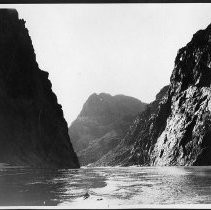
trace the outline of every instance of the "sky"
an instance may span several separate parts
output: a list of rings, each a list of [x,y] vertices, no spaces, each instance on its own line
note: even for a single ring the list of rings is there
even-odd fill
[[[19,13],[19,17],[24,19],[33,43],[36,55],[36,59],[40,68],[45,71],[49,72],[49,78],[51,81],[53,90],[56,94],[59,102],[63,108],[64,116],[69,126],[80,112],[84,103],[91,94],[104,92],[112,95],[123,94],[137,98],[144,102],[149,103],[153,101],[156,95],[163,86],[169,84],[171,74],[174,67],[174,61],[178,50],[189,42],[196,31],[206,28],[211,22],[211,4],[193,4],[195,3],[181,4],[150,4],[137,3],[135,4],[28,4],[0,5],[0,8],[16,8]]]

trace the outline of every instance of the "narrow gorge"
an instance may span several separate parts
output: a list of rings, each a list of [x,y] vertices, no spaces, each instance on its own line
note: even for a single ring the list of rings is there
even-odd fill
[[[16,10],[8,9],[1,9],[0,16],[0,99],[0,161],[6,163],[33,167],[68,168],[78,168],[80,164],[94,166],[125,166],[138,165],[142,166],[179,165],[183,166],[202,165],[211,165],[211,159],[209,155],[211,151],[211,33],[211,26],[194,34],[192,40],[184,47],[179,50],[175,60],[175,65],[170,80],[170,84],[162,88],[156,96],[155,100],[149,104],[144,103],[135,98],[122,95],[112,96],[106,93],[92,94],[85,103],[81,112],[68,130],[67,123],[64,118],[62,108],[58,103],[56,95],[52,92],[51,83],[48,78],[48,73],[39,69],[29,33],[25,26],[25,21],[19,18]],[[78,161],[76,151],[79,157]]]

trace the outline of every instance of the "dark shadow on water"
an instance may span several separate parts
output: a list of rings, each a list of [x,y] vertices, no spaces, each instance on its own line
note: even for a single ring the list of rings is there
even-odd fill
[[[61,201],[57,198],[60,193],[60,190],[64,188],[65,182],[54,182],[53,180],[57,178],[62,178],[65,171],[53,170],[31,169],[22,169],[6,169],[0,170],[0,205],[3,206],[26,206],[24,205],[31,206],[44,206],[42,205],[52,206],[56,205]],[[76,170],[71,170],[70,174],[73,176],[79,172]]]
[[[82,169],[60,170],[28,169],[30,168],[5,168],[0,170],[0,206],[54,206],[66,201],[71,202],[76,198],[82,197],[92,188],[100,188],[106,186],[106,178],[102,176],[91,170]]]

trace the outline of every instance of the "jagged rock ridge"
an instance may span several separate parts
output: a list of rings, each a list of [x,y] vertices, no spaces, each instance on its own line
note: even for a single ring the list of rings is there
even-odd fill
[[[205,30],[201,30],[194,34],[192,40],[184,47],[179,50],[175,62],[175,66],[171,76],[169,87],[164,88],[166,93],[161,100],[155,100],[142,114],[137,117],[126,136],[116,148],[93,165],[121,165],[125,166],[130,165],[205,165],[211,165],[211,86],[211,24]]]
[[[69,138],[67,124],[64,118],[61,106],[57,103],[57,99],[51,88],[51,83],[48,79],[48,73],[39,69],[36,59],[31,39],[25,26],[25,21],[18,18],[18,14],[16,10],[8,9],[0,9],[0,98],[0,162],[3,162],[15,165],[21,165],[34,167],[53,168],[79,168],[78,160]]]
[[[130,124],[135,117],[138,113],[143,111],[146,105],[146,104],[132,97],[121,95],[111,96],[110,94],[102,93],[98,94],[94,93],[88,99],[84,105],[79,115],[75,121],[71,125],[69,129],[69,135],[74,139],[73,144],[79,158],[80,164],[85,165],[94,162],[98,160],[104,155],[112,149],[116,147],[125,134]]]

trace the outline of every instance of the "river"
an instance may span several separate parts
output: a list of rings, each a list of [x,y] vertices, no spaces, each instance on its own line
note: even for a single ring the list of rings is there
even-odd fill
[[[144,205],[155,205],[184,204],[188,205],[193,204],[211,204],[211,167],[106,167],[56,170],[49,170],[22,168],[5,167],[0,167],[0,206],[67,206],[70,208],[126,208],[141,207]]]

